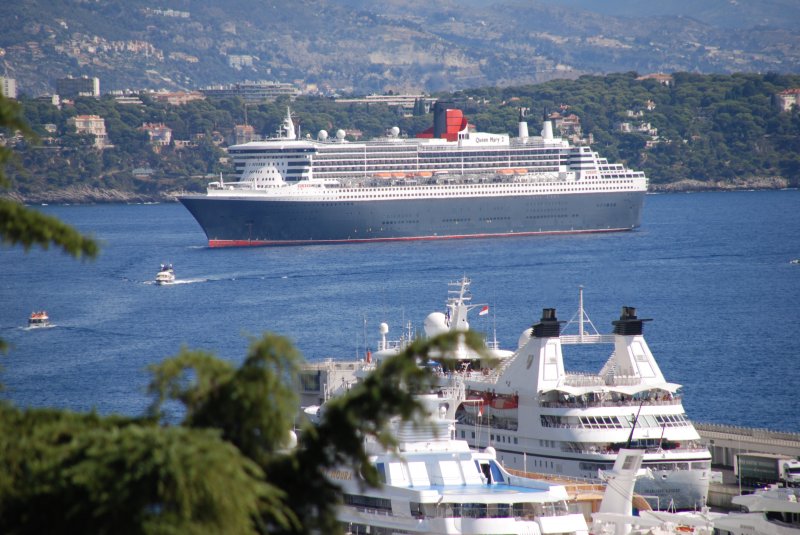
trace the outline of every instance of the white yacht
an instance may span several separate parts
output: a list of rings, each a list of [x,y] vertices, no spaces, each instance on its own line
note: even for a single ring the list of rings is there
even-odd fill
[[[171,284],[175,282],[175,277],[174,270],[172,264],[161,264],[160,269],[155,278],[155,283],[158,285],[162,285]]]
[[[465,440],[472,448],[494,448],[499,463],[510,469],[580,478],[596,478],[599,470],[611,469],[621,447],[643,450],[643,463],[655,476],[636,482],[636,492],[646,498],[654,509],[695,509],[706,505],[712,457],[684,412],[678,385],[665,380],[643,336],[644,320],[637,317],[634,308],[624,307],[622,317],[614,323],[614,334],[587,334],[588,317],[579,306],[579,335],[564,335],[554,309],[545,309],[541,320],[521,335],[517,351],[504,351],[491,344],[490,351],[500,362],[493,368],[486,367],[465,347],[457,357],[464,363],[461,371],[442,375],[442,385],[455,380],[465,383],[465,397],[455,409],[457,438]],[[328,361],[308,365],[301,375],[301,405],[318,405],[347,388],[380,359],[399,352],[411,335],[398,342],[386,341],[387,325],[382,323],[379,350],[362,361]],[[431,337],[445,330],[468,330],[467,313],[476,307],[469,302],[469,279],[463,278],[448,300],[446,313],[432,312],[425,320],[425,333]],[[605,344],[611,348],[607,362],[597,374],[567,372],[562,348],[580,344]]]
[[[455,534],[564,534],[587,535],[588,528],[583,515],[567,503],[568,495],[565,486],[511,475],[497,461],[491,449],[480,453],[472,451],[465,441],[452,439],[452,420],[445,416],[452,405],[447,398],[430,395],[421,397],[430,414],[424,425],[419,422],[398,423],[393,431],[400,444],[396,450],[388,451],[376,443],[367,443],[370,460],[377,469],[383,485],[379,488],[370,488],[349,468],[329,471],[328,477],[342,487],[345,501],[337,513],[346,533],[394,534],[398,533]]]
[[[35,311],[30,314],[28,321],[28,328],[38,328],[49,327],[51,326],[47,312],[42,310],[43,311]]]

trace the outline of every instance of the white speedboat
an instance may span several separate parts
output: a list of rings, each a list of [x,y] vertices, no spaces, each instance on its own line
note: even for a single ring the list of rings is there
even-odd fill
[[[46,311],[36,311],[31,313],[28,320],[28,328],[34,328],[49,327],[50,325],[49,317]]]
[[[163,285],[170,284],[175,282],[175,277],[174,270],[172,264],[161,264],[161,267],[155,278],[155,283],[158,285]]]
[[[635,310],[626,306],[611,335],[587,334],[587,326],[593,326],[584,313],[581,299],[577,335],[564,335],[554,309],[545,309],[542,320],[522,334],[516,352],[504,351],[491,344],[490,350],[500,363],[493,368],[486,367],[465,347],[458,356],[464,365],[461,371],[442,375],[443,384],[456,379],[466,385],[465,396],[456,410],[457,436],[475,449],[493,447],[501,464],[510,469],[588,479],[612,467],[622,446],[644,451],[643,463],[656,477],[636,481],[636,490],[655,509],[695,509],[705,506],[711,473],[711,455],[686,415],[681,402],[680,385],[666,382],[643,336],[643,320],[636,316]],[[345,390],[383,357],[398,353],[410,338],[410,334],[398,343],[386,341],[387,325],[382,323],[378,352],[361,361],[329,361],[309,365],[301,376],[300,394],[302,406],[317,405]],[[474,307],[469,300],[469,280],[464,278],[448,300],[446,313],[431,313],[424,322],[428,337],[446,330],[468,330],[467,314]],[[562,348],[576,344],[605,344],[611,348],[607,362],[597,374],[567,372]]]
[[[471,451],[465,441],[452,439],[452,421],[445,416],[452,404],[447,398],[430,395],[421,398],[430,412],[425,422],[397,423],[393,431],[399,443],[397,449],[388,451],[376,443],[367,443],[367,450],[383,484],[380,488],[371,488],[349,467],[328,472],[328,477],[343,489],[344,503],[337,514],[346,533],[507,534],[588,534],[588,528],[583,515],[567,503],[568,493],[563,485],[510,475],[497,461],[491,449],[480,453]]]

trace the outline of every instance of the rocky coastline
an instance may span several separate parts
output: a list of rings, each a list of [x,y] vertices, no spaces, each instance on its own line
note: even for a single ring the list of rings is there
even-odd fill
[[[86,185],[75,185],[63,189],[24,193],[9,191],[3,192],[1,196],[27,205],[54,204],[88,204],[119,203],[128,204],[177,202],[177,196],[189,192],[183,191],[161,191],[149,193],[142,193],[113,189],[99,188]],[[798,186],[781,177],[755,177],[757,178],[707,182],[686,179],[664,184],[649,183],[649,193],[671,193],[758,190],[777,190]]]
[[[718,191],[766,190],[774,190],[785,189],[791,186],[789,180],[782,177],[772,176],[774,177],[754,177],[747,179],[741,179],[710,181],[703,181],[688,179],[684,179],[664,184],[655,184],[651,182],[648,187],[648,191],[654,193],[672,193]]]
[[[141,193],[114,189],[100,188],[89,186],[70,186],[63,189],[24,193],[11,191],[3,192],[2,196],[27,205],[56,204],[101,204],[110,203],[133,204],[171,202],[177,202],[177,196],[188,192],[182,191],[168,191],[148,193]]]

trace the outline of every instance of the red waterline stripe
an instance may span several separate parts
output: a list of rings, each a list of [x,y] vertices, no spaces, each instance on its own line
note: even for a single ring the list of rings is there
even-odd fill
[[[491,233],[462,235],[436,236],[395,237],[381,238],[348,239],[336,240],[212,240],[208,242],[210,248],[259,246],[302,245],[337,244],[356,243],[392,242],[413,241],[425,241],[459,239],[468,239],[502,237],[512,237],[542,235],[575,234],[593,233],[616,232],[633,230],[629,228],[616,228],[610,229],[573,230],[563,231],[540,231],[492,234]]]

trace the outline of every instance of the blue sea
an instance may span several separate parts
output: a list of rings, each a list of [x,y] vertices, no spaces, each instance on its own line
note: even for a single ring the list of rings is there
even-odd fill
[[[789,261],[800,256],[800,191],[786,191],[647,195],[641,228],[631,233],[298,247],[210,249],[200,228],[181,204],[35,207],[65,221],[102,242],[102,252],[96,261],[77,261],[58,251],[3,246],[0,250],[0,336],[13,345],[2,361],[3,398],[21,407],[50,407],[131,415],[143,414],[151,400],[145,391],[150,378],[147,366],[177,353],[183,347],[208,350],[231,362],[241,362],[252,338],[269,331],[288,336],[308,360],[363,357],[366,347],[376,348],[381,321],[390,324],[389,339],[399,337],[407,323],[418,333],[428,312],[443,311],[449,283],[466,275],[472,280],[473,302],[489,304],[490,315],[472,317],[472,326],[513,350],[521,333],[540,318],[542,308],[555,307],[560,320],[570,320],[578,309],[578,288],[583,285],[585,308],[597,330],[609,332],[623,305],[636,307],[640,317],[653,319],[645,325],[645,336],[667,380],[683,385],[685,410],[692,420],[800,432],[800,266]],[[598,371],[607,358],[609,347],[565,353],[568,370]],[[162,262],[174,263],[178,284],[159,287],[152,282]],[[53,328],[28,330],[25,325],[31,311],[48,311]]]

